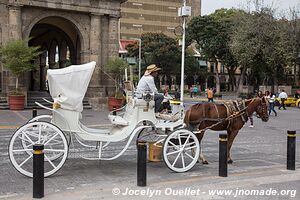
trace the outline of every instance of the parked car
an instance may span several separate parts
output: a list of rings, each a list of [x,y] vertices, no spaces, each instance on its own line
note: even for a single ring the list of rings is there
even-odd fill
[[[299,108],[300,108],[300,99],[297,100],[295,105]]]
[[[288,97],[284,103],[287,107],[288,106],[295,105],[299,107],[300,106],[299,103],[300,99],[296,99],[293,97]],[[275,96],[277,96],[275,100],[275,105],[278,106],[281,104],[281,101],[278,97],[278,95]],[[298,101],[298,105],[297,103]]]

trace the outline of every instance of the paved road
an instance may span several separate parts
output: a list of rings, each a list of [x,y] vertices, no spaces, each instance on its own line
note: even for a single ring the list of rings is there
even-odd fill
[[[148,187],[142,188],[136,186],[136,153],[135,144],[131,145],[125,155],[116,160],[110,161],[85,161],[79,156],[92,153],[75,144],[75,149],[71,149],[69,158],[63,168],[53,176],[45,179],[45,199],[144,199],[152,195],[157,199],[231,199],[237,194],[236,199],[299,199],[300,185],[300,159],[299,136],[297,140],[297,156],[296,171],[286,171],[286,130],[296,130],[300,134],[300,110],[296,108],[289,108],[285,111],[278,111],[278,117],[271,116],[269,122],[264,123],[255,117],[254,128],[244,127],[237,137],[232,149],[233,164],[229,166],[229,177],[225,178],[218,177],[218,136],[219,132],[207,131],[202,147],[210,165],[197,164],[191,171],[184,173],[173,173],[162,162],[154,163],[148,163]],[[2,129],[6,126],[13,126],[12,122],[19,124],[24,123],[30,116],[30,112],[26,111],[18,112],[0,111],[0,148],[0,178],[0,199],[30,199],[32,190],[32,180],[21,175],[11,166],[7,153],[7,147],[10,138],[13,133],[13,129]],[[85,111],[83,115],[86,123],[93,126],[109,123],[103,116],[108,113],[100,113],[92,111]],[[110,155],[121,149],[123,142],[112,145],[107,151]],[[251,190],[259,190],[263,196],[255,195],[245,196]],[[212,195],[213,192],[220,189],[227,190],[227,194]],[[120,195],[113,195],[111,191],[116,192],[121,191]],[[269,194],[273,191],[278,192],[274,196]],[[125,195],[128,189],[130,194]]]

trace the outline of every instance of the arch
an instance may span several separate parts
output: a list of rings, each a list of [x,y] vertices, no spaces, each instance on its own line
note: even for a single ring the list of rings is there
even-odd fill
[[[24,30],[24,34],[25,38],[29,38],[31,32],[34,26],[44,19],[51,17],[56,17],[61,18],[71,23],[77,31],[80,41],[80,46],[84,48],[82,49],[87,49],[85,48],[88,42],[89,41],[85,41],[84,38],[89,38],[86,28],[82,27],[82,25],[71,16],[65,13],[53,12],[49,11],[51,12],[41,12],[39,13],[35,16],[33,18],[27,26],[25,26]]]

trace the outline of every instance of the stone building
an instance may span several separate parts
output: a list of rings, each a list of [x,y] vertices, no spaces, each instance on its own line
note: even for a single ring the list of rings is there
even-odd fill
[[[41,91],[45,90],[46,69],[60,68],[65,66],[67,61],[73,64],[79,64],[91,61],[96,61],[97,65],[92,78],[88,91],[87,96],[93,105],[98,105],[106,101],[110,85],[107,77],[104,72],[107,61],[110,57],[118,56],[119,44],[118,42],[119,36],[118,24],[120,16],[120,5],[127,0],[39,0],[0,0],[0,45],[5,43],[10,40],[31,38],[28,45],[33,46],[39,45],[44,52],[36,62],[39,66],[35,71],[25,74],[21,77],[20,82],[24,91]],[[14,82],[12,75],[2,66],[0,66],[0,96],[5,96]]]

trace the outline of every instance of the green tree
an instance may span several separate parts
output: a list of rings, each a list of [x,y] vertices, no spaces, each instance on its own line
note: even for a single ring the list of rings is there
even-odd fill
[[[122,77],[125,72],[125,68],[129,68],[129,66],[127,62],[121,58],[116,57],[109,60],[107,64],[107,69],[108,67],[110,74],[113,76],[111,77],[108,73],[107,75],[114,81],[115,85],[115,89],[116,89],[115,93],[115,97],[116,97],[120,96],[119,91],[120,91],[120,87],[119,87],[122,82]]]
[[[175,74],[180,68],[181,53],[180,53],[178,44],[177,44],[176,40],[167,36],[162,33],[146,33],[141,36],[142,46],[142,59],[145,64],[144,68],[151,64],[155,64],[161,68],[162,68],[162,74]],[[127,46],[129,56],[133,56],[138,57],[138,45],[137,43],[130,45]]]
[[[276,19],[274,11],[270,8],[257,5],[257,10],[251,13],[244,12],[239,14],[231,39],[231,49],[242,70],[241,77],[239,81],[239,90],[243,84],[247,70],[249,77],[250,83],[254,85],[257,90],[260,84],[266,85],[267,84],[271,84],[274,91],[274,85],[278,85],[278,80],[282,79],[284,68],[289,65],[293,53],[292,46],[293,41],[291,31],[292,28],[289,24],[288,20],[284,19]],[[250,70],[246,69],[250,68]]]
[[[4,45],[0,47],[0,62],[2,63],[4,67],[8,69],[14,74],[16,78],[15,91],[14,93],[18,93],[18,79],[20,75],[24,73],[32,70],[36,68],[36,66],[32,64],[32,61],[38,57],[41,53],[41,51],[39,51],[40,47],[30,47],[26,44],[28,44],[28,40],[13,40]]]
[[[235,79],[234,75],[237,68],[237,63],[233,55],[229,46],[231,32],[234,24],[234,19],[236,15],[239,11],[232,9],[221,9],[210,15],[196,17],[191,20],[188,27],[188,33],[189,37],[195,40],[199,44],[201,51],[201,55],[207,60],[214,63],[216,75],[216,82],[217,92],[220,93],[220,86],[219,73],[217,69],[217,65],[219,61],[223,63],[227,69],[231,78],[231,84],[235,87]]]

